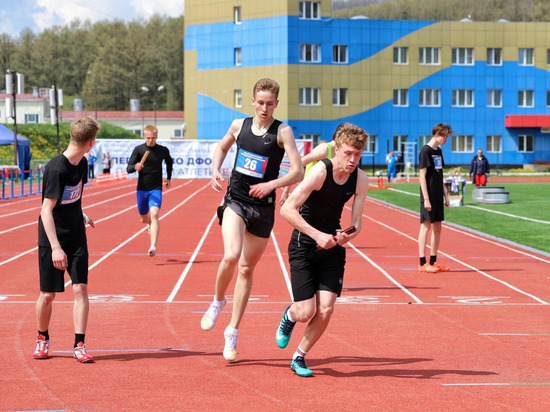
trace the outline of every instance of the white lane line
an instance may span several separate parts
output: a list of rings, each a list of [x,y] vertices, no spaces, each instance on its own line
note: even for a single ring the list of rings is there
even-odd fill
[[[272,230],[271,235],[272,239],[274,243],[278,258],[280,266],[282,270],[285,282],[292,302],[294,301],[290,277],[286,268],[278,243],[274,234]]]
[[[458,383],[440,384],[443,386],[545,386],[550,385],[550,382],[502,382],[498,383]]]
[[[167,298],[166,302],[173,302],[173,301],[181,286],[183,282],[187,276],[206,238],[209,233],[211,228],[217,217],[217,213],[215,213],[208,225],[202,237],[196,247],[194,252],[177,282],[168,298]]]
[[[492,276],[465,262],[452,256],[449,254],[439,249],[438,253],[445,256],[450,259],[484,276],[507,287],[536,301],[542,304],[548,305],[550,303],[543,300],[529,293],[519,289],[509,283]],[[371,221],[405,237],[416,243],[418,240],[404,233],[397,229],[363,214],[363,217]],[[509,249],[520,253],[521,252],[511,248]]]
[[[423,302],[417,297],[388,274],[385,270],[364,254],[352,244],[349,241],[347,244],[357,253],[370,263],[374,267],[378,270],[387,278],[393,283],[400,289],[407,294],[418,303],[422,304]]]

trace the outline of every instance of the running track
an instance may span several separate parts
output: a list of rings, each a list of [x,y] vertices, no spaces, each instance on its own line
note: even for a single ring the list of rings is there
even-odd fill
[[[316,373],[313,379],[298,378],[289,370],[289,362],[304,327],[298,324],[287,350],[278,349],[273,339],[282,311],[290,301],[286,247],[292,229],[278,216],[270,243],[256,271],[252,297],[240,329],[238,361],[229,365],[222,357],[223,329],[229,320],[231,305],[226,306],[218,325],[210,332],[201,331],[199,322],[212,297],[216,269],[222,253],[221,232],[213,213],[222,199],[204,180],[176,181],[164,195],[158,256],[147,257],[148,237],[135,208],[135,180],[104,186],[87,186],[84,193],[84,211],[96,221],[96,229],[89,228],[91,309],[86,344],[97,362],[83,366],[72,361],[72,293],[70,287],[56,298],[50,331],[52,358],[40,362],[32,358],[36,328],[34,306],[38,293],[36,236],[40,196],[0,201],[0,321],[3,327],[0,336],[0,410],[245,410],[249,411],[388,410],[507,410],[541,411],[550,409],[550,256],[444,225],[439,261],[453,269],[450,273],[431,275],[417,273],[418,215],[366,199],[363,232],[349,245],[344,290],[327,331],[308,357],[308,366]],[[344,210],[343,226],[349,222],[349,210]]]

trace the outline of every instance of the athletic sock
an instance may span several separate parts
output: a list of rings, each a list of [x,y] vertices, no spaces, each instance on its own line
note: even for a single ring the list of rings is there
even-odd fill
[[[308,352],[305,351],[299,347],[298,347],[295,353],[294,354],[292,359],[296,359],[299,356],[305,357],[306,356]]]
[[[75,333],[75,340],[74,347],[76,348],[80,342],[84,343],[85,338],[85,334],[81,334]]]
[[[430,265],[434,265],[435,264],[437,260],[437,256],[431,255],[430,258]]]
[[[287,317],[290,322],[295,322],[291,315],[290,307],[289,307],[286,312]]]
[[[236,329],[232,327],[229,324],[226,329],[224,330],[230,334],[236,334],[238,333],[238,329]]]
[[[420,257],[420,266],[424,266],[422,265],[426,264],[426,257]]]
[[[45,340],[49,340],[50,339],[49,335],[49,331],[48,330],[44,331],[42,331],[38,330],[38,335],[40,335],[44,336]]]

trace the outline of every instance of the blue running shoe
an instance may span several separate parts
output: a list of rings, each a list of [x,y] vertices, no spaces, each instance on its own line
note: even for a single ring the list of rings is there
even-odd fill
[[[279,326],[276,332],[276,342],[280,348],[286,348],[290,339],[293,329],[296,323],[289,320],[287,314],[290,307],[289,305],[285,310]]]
[[[308,377],[313,376],[313,372],[309,369],[307,367],[305,363],[305,360],[303,356],[299,356],[292,360],[292,361],[290,366],[292,371],[293,371],[299,376],[304,377]]]

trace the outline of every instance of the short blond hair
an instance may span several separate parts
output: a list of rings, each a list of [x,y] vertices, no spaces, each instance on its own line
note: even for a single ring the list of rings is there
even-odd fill
[[[343,143],[347,144],[357,149],[363,150],[367,143],[369,135],[361,128],[357,126],[346,122],[339,125],[336,130],[333,137],[337,148],[340,148]]]
[[[148,125],[144,127],[144,133],[150,131],[150,132],[154,132],[157,136],[158,134],[158,128],[154,125]]]
[[[85,116],[77,119],[72,122],[70,126],[70,140],[76,144],[76,145],[80,146],[94,139],[101,128],[101,125],[96,120],[89,116]]]
[[[274,94],[277,99],[280,89],[280,87],[278,83],[274,80],[269,78],[263,78],[259,80],[258,80],[254,86],[253,91],[253,97],[255,98],[256,97],[256,93],[260,91],[268,91]]]

